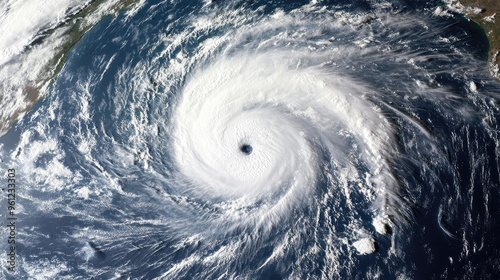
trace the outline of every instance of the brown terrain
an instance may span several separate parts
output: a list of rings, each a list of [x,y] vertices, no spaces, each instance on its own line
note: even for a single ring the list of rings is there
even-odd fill
[[[55,55],[47,66],[45,71],[39,76],[37,81],[24,86],[24,93],[26,100],[27,106],[22,109],[17,111],[7,120],[0,122],[0,136],[7,132],[21,114],[31,110],[35,105],[44,95],[41,91],[48,84],[52,84],[57,76],[64,66],[71,50],[94,25],[85,22],[85,16],[94,12],[102,5],[106,3],[107,0],[97,0],[93,1],[78,13],[74,15],[72,19],[66,24],[69,26],[66,36],[66,42],[58,48]],[[105,14],[101,16],[111,15],[115,16],[121,11],[125,11],[139,0],[121,0]],[[0,94],[0,100],[3,98]]]
[[[17,112],[6,123],[0,123],[0,135],[6,132],[14,123],[18,116],[31,109],[42,96],[39,89],[41,84],[52,83],[62,69],[67,59],[70,50],[80,41],[84,34],[94,26],[84,24],[83,20],[87,14],[91,13],[97,10],[100,5],[105,3],[107,0],[97,0],[92,2],[73,18],[70,22],[70,27],[67,34],[68,38],[65,44],[59,47],[56,54],[52,60],[47,66],[45,74],[40,77],[36,85],[26,85],[24,89],[27,97],[28,106],[24,110]],[[482,8],[481,14],[468,14],[467,17],[481,25],[486,32],[490,42],[489,58],[491,62],[495,63],[500,66],[500,0],[460,0],[462,4],[471,7]],[[111,10],[111,14],[115,14],[128,8],[137,2],[137,0],[122,0]],[[488,21],[487,18],[495,15],[492,21]]]
[[[480,8],[482,9],[481,13],[477,14],[468,14],[467,17],[481,25],[485,31],[490,41],[490,60],[500,66],[500,55],[494,55],[500,53],[500,0],[461,0],[462,4],[467,6]],[[492,21],[488,21],[487,18],[492,16],[495,15]]]

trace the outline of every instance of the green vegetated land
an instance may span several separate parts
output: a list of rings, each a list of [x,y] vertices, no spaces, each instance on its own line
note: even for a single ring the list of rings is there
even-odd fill
[[[65,35],[65,42],[57,48],[55,54],[40,75],[36,81],[24,85],[23,90],[28,104],[25,108],[14,113],[10,119],[0,123],[0,136],[4,134],[15,122],[20,115],[32,109],[39,100],[43,96],[41,91],[45,86],[53,83],[63,68],[68,58],[70,51],[75,45],[79,43],[82,38],[88,31],[94,27],[97,22],[92,23],[86,22],[86,16],[95,12],[99,9],[101,5],[105,4],[110,0],[96,0],[91,2],[79,12],[73,16],[62,28],[68,28]],[[140,0],[120,0],[104,14],[102,16],[111,15],[115,16],[121,11],[125,11]]]
[[[71,50],[94,25],[90,24],[85,21],[86,16],[95,12],[101,5],[110,0],[95,0],[88,5],[70,19],[66,26],[69,26],[67,33],[67,39],[64,44],[60,46],[48,65],[35,84],[27,84],[24,88],[29,106],[22,111],[17,113],[6,123],[0,124],[0,135],[2,135],[14,122],[17,117],[24,112],[31,110],[36,103],[41,97],[40,89],[44,85],[53,83],[55,79],[64,66]],[[473,7],[477,7],[482,9],[481,13],[466,15],[473,20],[482,26],[488,36],[490,43],[490,51],[489,56],[496,64],[500,65],[500,4],[500,0],[461,0],[462,4]],[[140,0],[123,0],[119,2],[107,12],[115,16],[118,12],[126,10]],[[485,19],[494,15],[492,22]],[[495,53],[499,53],[496,57]]]
[[[58,51],[47,67],[47,73],[51,74],[46,79],[51,79],[57,76],[65,64],[71,49],[82,39],[82,37],[94,26],[86,24],[84,20],[86,16],[93,13],[98,9],[100,5],[104,4],[108,0],[97,0],[92,2],[80,12],[74,16],[70,23],[70,27],[67,33],[68,37],[67,41],[63,45],[59,47]],[[119,3],[108,12],[114,15],[120,11],[126,10],[134,3],[138,2],[138,0],[124,0],[117,2]]]
[[[461,0],[461,3],[467,6],[476,7],[482,9],[481,13],[477,14],[472,14],[466,15],[472,20],[473,20],[482,26],[484,30],[485,30],[490,42],[490,59],[494,59],[493,63],[494,62],[500,66],[500,0]],[[494,16],[492,21],[487,20],[488,18]],[[499,54],[495,58],[494,55],[498,52]]]

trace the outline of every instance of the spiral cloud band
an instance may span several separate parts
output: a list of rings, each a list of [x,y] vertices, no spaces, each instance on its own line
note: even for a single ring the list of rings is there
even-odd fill
[[[491,81],[475,50],[480,41],[470,37],[471,24],[445,13],[434,14],[428,1],[410,8],[408,1],[333,1],[199,1],[143,1],[132,11],[102,21],[85,36],[73,52],[47,98],[24,117],[22,122],[6,135],[0,149],[11,156],[0,165],[18,163],[18,172],[27,186],[21,195],[25,212],[23,233],[33,254],[23,256],[25,278],[35,278],[39,270],[62,277],[77,275],[84,278],[211,279],[312,279],[443,278],[452,265],[456,276],[471,262],[481,263],[472,252],[488,250],[487,233],[475,224],[494,224],[488,213],[494,213],[498,181],[498,83]],[[448,264],[438,273],[416,274],[429,268],[428,259]],[[448,238],[464,240],[461,245],[442,251]],[[35,256],[54,251],[54,243],[61,244],[58,253],[39,261]],[[60,226],[62,233],[54,233],[53,224]]]
[[[382,178],[391,172],[387,164],[392,134],[390,126],[376,107],[362,96],[370,91],[355,82],[330,72],[325,68],[312,62],[295,65],[309,56],[308,52],[266,52],[262,53],[239,53],[219,59],[211,65],[201,69],[188,80],[174,115],[174,152],[180,171],[189,183],[193,192],[202,196],[230,200],[237,208],[250,206],[262,202],[262,211],[276,215],[304,196],[314,192],[321,173],[326,172],[330,177],[331,187],[337,188],[342,184],[338,177],[349,175],[349,180],[360,182],[359,188],[365,188],[367,192],[386,196],[384,188],[396,188],[392,181]],[[363,183],[365,174],[358,172],[361,167],[373,177],[381,176],[380,183],[370,185]],[[248,154],[241,150],[244,145],[251,147],[252,152]]]

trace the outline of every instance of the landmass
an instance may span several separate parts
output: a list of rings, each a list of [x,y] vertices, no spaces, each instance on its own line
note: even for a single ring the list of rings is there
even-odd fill
[[[116,16],[119,11],[123,11],[129,8],[133,4],[139,1],[137,0],[127,0],[119,1],[104,14],[100,14],[99,20],[95,21],[90,21],[85,20],[89,14],[95,13],[99,8],[108,2],[107,0],[96,0],[83,9],[77,14],[76,14],[71,23],[69,30],[67,31],[68,39],[64,44],[60,46],[58,51],[51,61],[47,68],[49,74],[50,73],[49,79],[57,76],[62,69],[67,59],[71,49],[75,46],[90,29],[103,17],[110,14]]]
[[[464,14],[470,19],[479,24],[485,31],[488,37],[490,43],[489,54],[489,64],[491,75],[500,80],[500,73],[499,69],[500,65],[500,23],[495,23],[500,21],[500,0],[448,0],[448,6]]]
[[[23,76],[31,76],[22,85],[14,83],[0,87],[4,92],[0,96],[0,107],[5,108],[0,114],[0,136],[6,133],[19,117],[33,108],[38,101],[45,96],[47,89],[55,80],[67,61],[70,51],[82,38],[92,28],[104,17],[108,15],[116,15],[121,11],[129,9],[135,4],[144,0],[93,0],[73,15],[62,25],[53,29],[50,33],[57,33],[62,31],[62,35],[54,35],[62,42],[54,48],[53,54],[49,60],[43,63],[43,68],[37,69],[31,69],[30,65],[18,71],[5,68],[3,74]],[[490,42],[489,55],[489,71],[495,78],[500,79],[500,24],[495,23],[500,20],[500,0],[443,0],[449,9],[464,14],[470,19],[476,22],[485,30]]]
[[[110,15],[117,16],[121,12],[131,9],[133,5],[144,1],[140,0],[95,0],[88,3],[58,26],[48,30],[42,31],[41,37],[25,47],[25,51],[17,57],[12,58],[13,62],[4,67],[2,75],[9,72],[13,75],[24,76],[26,81],[6,83],[0,87],[3,92],[0,96],[0,107],[5,108],[0,114],[0,136],[6,133],[23,114],[31,110],[39,100],[45,96],[47,90],[57,77],[65,65],[71,50],[83,37],[89,31],[103,18]],[[41,52],[44,48],[52,50],[49,58],[44,58]],[[22,61],[37,60],[41,67],[35,67]]]

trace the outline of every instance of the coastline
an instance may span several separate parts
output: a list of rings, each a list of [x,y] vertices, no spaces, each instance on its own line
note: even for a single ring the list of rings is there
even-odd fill
[[[101,19],[110,15],[115,17],[121,12],[130,10],[144,0],[96,0],[88,3],[72,14],[67,16],[65,20],[48,30],[42,30],[44,34],[37,39],[25,46],[22,52],[10,58],[9,62],[0,68],[2,74],[18,75],[20,79],[3,83],[1,88],[3,93],[0,97],[0,107],[5,108],[0,114],[0,137],[4,135],[25,113],[30,111],[38,102],[46,96],[48,90],[64,67],[71,51],[81,40],[87,32],[99,23]]]
[[[500,80],[500,1],[496,0],[446,0],[447,7],[452,10],[465,15],[469,19],[478,24],[485,32],[488,38],[489,42],[488,67],[491,75],[498,80]]]
[[[64,67],[71,51],[81,40],[86,33],[105,17],[110,15],[116,17],[120,12],[129,11],[145,0],[96,0],[88,3],[78,11],[71,15],[62,23],[48,32],[35,46],[27,46],[23,52],[12,59],[19,65],[8,65],[0,71],[6,77],[13,75],[23,77],[21,81],[8,82],[0,87],[4,94],[0,96],[0,107],[5,108],[0,114],[0,137],[4,135],[25,113],[29,111],[42,99],[46,96],[48,90]],[[500,23],[496,23],[500,18],[500,0],[445,0],[448,9],[461,13],[484,29],[489,41],[489,50],[488,67],[492,76],[500,81]],[[52,51],[47,58],[47,51],[37,53],[37,49],[46,48]]]

